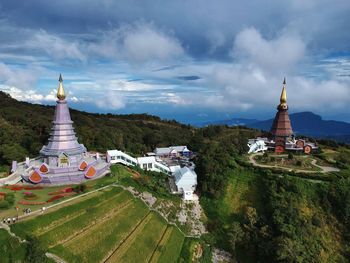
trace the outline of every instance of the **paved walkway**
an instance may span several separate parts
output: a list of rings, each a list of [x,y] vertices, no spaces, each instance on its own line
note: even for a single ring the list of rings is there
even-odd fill
[[[282,167],[277,165],[273,165],[261,164],[257,163],[255,159],[255,156],[261,156],[264,154],[260,153],[255,153],[257,154],[251,154],[249,157],[249,161],[253,166],[265,168],[281,169],[289,171],[293,171],[297,173],[321,173],[336,172],[341,171],[337,168],[333,167],[323,166],[317,165],[317,160],[312,160],[311,164],[321,169],[321,171],[316,171],[300,169],[293,169],[286,167]]]

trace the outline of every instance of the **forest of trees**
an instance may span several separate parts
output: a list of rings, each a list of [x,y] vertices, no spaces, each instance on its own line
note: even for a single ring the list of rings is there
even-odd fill
[[[108,149],[119,149],[134,154],[142,154],[152,150],[158,145],[187,144],[193,136],[195,131],[192,127],[178,123],[174,121],[160,121],[159,117],[142,114],[121,115],[103,114],[93,114],[74,110],[70,110],[76,132],[80,143],[82,143],[91,151],[99,151],[104,152]],[[42,146],[47,143],[52,123],[54,112],[54,107],[31,104],[24,102],[16,101],[6,94],[0,91],[0,165],[10,165],[12,160],[23,161],[26,156],[37,156]]]

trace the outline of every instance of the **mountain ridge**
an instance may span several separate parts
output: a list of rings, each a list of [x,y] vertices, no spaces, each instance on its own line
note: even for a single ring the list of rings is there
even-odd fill
[[[342,142],[350,143],[350,123],[342,121],[330,120],[324,120],[321,116],[310,111],[301,112],[289,114],[293,131],[297,135],[302,135],[309,136],[317,138],[332,139],[337,141]],[[201,123],[201,126],[216,125],[240,126],[244,126],[265,131],[270,131],[271,126],[273,121],[273,118],[265,120],[261,120],[241,118],[232,118],[232,119],[212,121],[205,122]]]

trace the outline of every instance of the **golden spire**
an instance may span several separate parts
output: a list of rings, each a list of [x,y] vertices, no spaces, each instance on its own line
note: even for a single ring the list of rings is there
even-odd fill
[[[63,86],[63,81],[62,76],[60,73],[59,80],[59,84],[57,94],[57,98],[60,100],[64,100],[66,97]]]
[[[287,104],[287,100],[286,87],[285,88],[286,84],[286,79],[284,78],[282,91],[281,94],[280,99],[280,103],[279,107],[283,108],[281,109],[286,109],[288,108]]]

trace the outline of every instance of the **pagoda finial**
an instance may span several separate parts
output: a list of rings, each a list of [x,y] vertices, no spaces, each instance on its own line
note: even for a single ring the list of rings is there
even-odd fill
[[[63,86],[63,81],[62,76],[60,73],[59,80],[59,84],[57,94],[57,98],[60,100],[64,100],[66,97]]]
[[[281,93],[280,99],[280,103],[279,107],[283,109],[287,109],[288,108],[287,103],[287,98],[286,89],[285,85],[286,87],[286,81],[284,77],[282,92]]]

